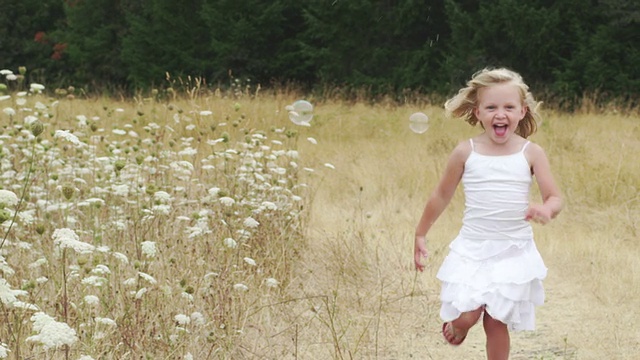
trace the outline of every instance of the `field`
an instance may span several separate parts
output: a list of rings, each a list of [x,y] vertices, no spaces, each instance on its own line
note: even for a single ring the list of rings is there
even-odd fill
[[[2,113],[0,198],[2,227],[0,295],[2,306],[0,358],[21,359],[484,359],[484,337],[481,328],[474,328],[463,347],[446,346],[440,334],[437,269],[459,227],[464,203],[459,192],[428,235],[429,264],[425,272],[417,275],[412,266],[413,230],[427,198],[438,179],[448,154],[455,144],[479,132],[460,120],[445,119],[440,105],[424,103],[395,104],[309,100],[316,105],[310,127],[292,124],[285,108],[299,97],[288,93],[262,93],[248,87],[229,92],[195,89],[182,98],[168,92],[121,100],[72,97],[61,91],[51,98],[33,87],[1,98]],[[634,359],[640,356],[640,330],[637,300],[640,295],[639,231],[640,129],[637,113],[611,109],[597,112],[584,110],[575,114],[546,112],[538,133],[531,138],[545,147],[566,202],[565,210],[551,225],[535,227],[537,245],[548,267],[546,304],[538,310],[536,332],[513,334],[512,359]],[[408,117],[418,110],[430,115],[430,130],[420,135],[409,131]]]

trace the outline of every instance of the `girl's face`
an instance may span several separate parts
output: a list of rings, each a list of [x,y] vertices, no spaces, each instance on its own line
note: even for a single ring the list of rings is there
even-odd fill
[[[485,130],[485,134],[495,143],[502,144],[506,143],[511,136],[516,131],[518,124],[524,117],[526,113],[526,108],[523,104],[518,87],[512,83],[507,82],[486,87],[478,90],[478,100],[477,105],[474,110],[475,115],[482,125]]]

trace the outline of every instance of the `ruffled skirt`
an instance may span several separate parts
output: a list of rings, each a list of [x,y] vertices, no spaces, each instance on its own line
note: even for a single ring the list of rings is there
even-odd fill
[[[440,314],[444,321],[451,321],[459,317],[461,313],[471,311],[483,306],[488,314],[507,325],[511,331],[535,330],[535,307],[544,304],[544,290],[541,282],[546,276],[547,270],[533,240],[523,241],[488,240],[481,241],[464,239],[460,235],[451,243],[449,252],[437,274],[437,278],[442,281],[441,299],[442,303]]]

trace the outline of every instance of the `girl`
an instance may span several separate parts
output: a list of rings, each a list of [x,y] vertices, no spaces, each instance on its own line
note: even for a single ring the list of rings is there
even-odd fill
[[[526,140],[536,129],[538,103],[534,99],[520,75],[507,69],[485,69],[475,74],[465,87],[445,103],[446,114],[462,118],[472,125],[480,124],[484,132],[473,138],[459,143],[450,156],[442,178],[428,200],[415,232],[414,255],[416,269],[423,272],[422,258],[427,256],[425,235],[450,201],[459,183],[463,182],[466,207],[460,232],[449,246],[450,250],[436,276],[442,283],[440,316],[443,320],[442,333],[448,344],[459,345],[464,341],[468,331],[481,317],[486,335],[486,349],[488,360],[508,359],[510,344],[509,330],[533,330],[535,326],[534,306],[543,304],[544,298],[542,282],[547,270],[534,243],[530,221],[546,224],[562,210],[561,194],[554,181],[546,155],[541,147]],[[529,204],[529,191],[534,175],[542,196],[542,204]]]

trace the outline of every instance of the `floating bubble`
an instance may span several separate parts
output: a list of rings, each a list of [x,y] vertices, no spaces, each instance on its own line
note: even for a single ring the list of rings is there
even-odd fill
[[[289,118],[293,123],[297,125],[308,126],[313,117],[313,105],[307,101],[303,100],[299,100],[290,105],[284,108],[289,111]]]
[[[428,123],[429,119],[427,115],[420,112],[412,114],[409,118],[409,122],[410,122],[409,126],[411,130],[415,133],[421,134],[427,131],[429,127]]]

